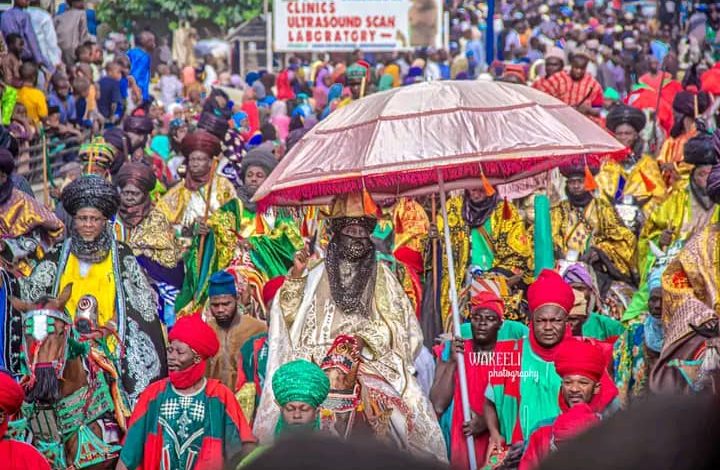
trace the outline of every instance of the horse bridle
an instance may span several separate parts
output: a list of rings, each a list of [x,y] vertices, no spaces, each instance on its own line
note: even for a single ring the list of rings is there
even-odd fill
[[[27,343],[26,334],[22,334],[23,348],[26,354],[26,360],[30,374],[24,378],[22,382],[28,388],[34,387],[35,377],[35,370],[38,365],[36,355],[42,345],[47,338],[47,333],[51,333],[50,328],[50,323],[44,338],[40,339],[36,338],[34,330],[28,331],[26,324],[27,321],[42,316],[55,319],[64,322],[66,330],[72,326],[72,321],[70,317],[67,313],[52,309],[44,308],[39,308],[23,313],[23,324],[24,332],[32,334],[37,342],[37,346],[33,354],[34,357],[30,357],[30,351]],[[55,370],[57,378],[63,377],[68,352],[67,339],[64,345],[63,358],[52,361],[49,365]]]

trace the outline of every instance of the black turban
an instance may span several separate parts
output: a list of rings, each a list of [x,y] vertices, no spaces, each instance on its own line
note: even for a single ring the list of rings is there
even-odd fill
[[[708,177],[706,189],[708,197],[716,204],[720,204],[720,165],[716,164],[713,167]]]
[[[136,162],[126,162],[120,169],[114,178],[114,182],[120,189],[124,188],[127,184],[131,184],[148,193],[154,189],[156,184],[157,180],[152,168],[144,163]]]
[[[0,147],[0,171],[4,173],[9,176],[13,172],[15,168],[15,159],[11,152],[4,148]]]
[[[365,228],[369,234],[372,234],[377,224],[377,219],[372,217],[339,217],[330,219],[330,226],[333,234],[339,234],[345,227],[353,225],[359,225]]]
[[[214,135],[204,130],[197,130],[197,131],[187,134],[181,143],[181,150],[186,159],[193,151],[201,151],[212,157],[218,156],[222,149],[221,141]]]
[[[561,165],[559,169],[561,174],[566,178],[577,177],[584,177],[586,164],[582,161],[577,163]],[[595,165],[589,165],[588,163],[588,167],[592,175],[597,175],[599,171],[599,166]]]
[[[153,121],[149,117],[143,116],[127,116],[124,121],[123,126],[123,130],[126,132],[132,132],[138,134],[147,135],[151,134],[154,129]]]
[[[99,210],[108,219],[115,215],[118,209],[120,202],[118,191],[114,186],[101,177],[96,175],[84,175],[69,184],[63,191],[61,197],[63,207],[71,216],[75,216],[80,209],[90,207]]]
[[[614,133],[618,127],[623,124],[627,124],[634,128],[636,132],[640,132],[646,125],[646,116],[641,110],[625,105],[616,105],[611,108],[606,118],[606,122],[607,128]]]
[[[127,154],[129,147],[129,141],[124,131],[118,127],[106,130],[103,134],[104,141],[117,149],[115,156],[110,168],[110,173],[114,175],[127,160]]]
[[[251,150],[243,157],[240,170],[240,176],[242,181],[244,181],[245,175],[250,166],[256,166],[265,169],[268,175],[272,172],[277,165],[279,163],[272,152],[266,149],[256,148]]]
[[[228,120],[211,112],[203,112],[200,117],[196,128],[205,130],[219,138],[222,142],[224,140],[229,128]]]
[[[711,135],[704,132],[702,132],[688,140],[684,147],[684,162],[693,165],[714,165],[718,163],[717,152]]]
[[[674,111],[688,117],[696,117],[704,112],[710,106],[710,100],[709,95],[705,92],[700,92],[697,94],[683,90],[676,95],[673,101],[672,106]],[[697,99],[697,115],[696,114],[695,103]]]

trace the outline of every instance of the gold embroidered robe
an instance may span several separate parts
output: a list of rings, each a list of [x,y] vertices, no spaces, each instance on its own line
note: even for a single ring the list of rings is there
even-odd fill
[[[663,311],[662,315],[664,334],[663,348],[661,355],[651,373],[651,388],[654,392],[687,391],[690,382],[695,380],[704,355],[705,338],[695,333],[689,325],[700,326],[717,320],[720,313],[720,249],[720,226],[716,223],[708,225],[692,238],[669,264],[662,276],[663,302]]]
[[[575,250],[581,257],[589,248],[594,247],[603,252],[614,266],[621,274],[629,276],[634,267],[633,263],[636,249],[636,238],[632,231],[625,226],[612,206],[603,199],[595,198],[583,209],[574,208],[567,200],[562,201],[551,209],[551,220],[553,241],[557,252],[562,256],[566,256],[569,250]]]
[[[192,191],[185,187],[183,180],[161,197],[157,204],[156,208],[165,215],[170,223],[177,229],[192,227],[196,219],[202,219],[205,213],[207,189],[208,184],[196,191]],[[212,180],[212,192],[210,200],[210,215],[230,200],[236,197],[236,192],[231,182],[226,178],[215,175]]]
[[[533,250],[531,241],[527,234],[525,224],[516,207],[510,202],[500,201],[490,216],[490,229],[489,233],[484,227],[477,228],[490,246],[494,255],[492,268],[500,268],[518,274],[527,274],[532,275],[532,260]],[[467,277],[468,267],[471,263],[471,232],[462,215],[463,196],[454,196],[447,201],[447,210],[453,255],[455,262],[455,281],[458,292],[464,288]],[[443,324],[448,331],[451,324],[451,304],[449,294],[449,276],[447,270],[447,259],[443,248],[443,270],[441,284],[441,312]],[[438,228],[441,238],[444,228],[442,219],[438,219]]]
[[[638,245],[638,259],[641,274],[645,274],[648,269],[648,260],[651,255],[650,242],[657,244],[660,236],[665,229],[672,229],[674,234],[671,246],[675,250],[679,249],[690,237],[704,228],[710,223],[716,223],[719,219],[719,212],[717,204],[706,210],[696,199],[692,194],[691,189],[688,187],[680,191],[673,191],[670,195],[657,209],[652,212],[646,221],[640,234]]]
[[[113,227],[117,240],[126,243],[132,250],[135,256],[144,256],[166,268],[172,268],[176,266],[181,256],[180,250],[173,229],[165,215],[154,207],[143,220],[134,228],[125,227],[119,215],[115,221]]]
[[[374,376],[388,383],[415,414],[407,435],[401,437],[411,451],[425,455],[429,454],[446,461],[446,452],[437,419],[428,398],[424,395],[414,376],[413,362],[423,342],[422,332],[410,302],[391,270],[384,263],[378,263],[372,308],[369,318],[346,314],[339,309],[332,299],[324,261],[309,269],[306,277],[298,279],[288,278],[278,293],[270,314],[269,329],[269,353],[265,383],[254,426],[254,433],[263,445],[272,441],[279,413],[272,389],[272,376],[279,366],[293,360],[302,358],[320,363],[338,335],[343,334],[358,336],[364,340],[366,347],[362,354],[361,371],[366,375]]]

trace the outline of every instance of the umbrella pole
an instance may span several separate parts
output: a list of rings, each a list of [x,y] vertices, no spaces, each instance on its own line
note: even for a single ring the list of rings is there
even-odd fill
[[[443,224],[446,254],[447,258],[449,282],[449,291],[452,309],[453,331],[455,337],[461,337],[461,324],[458,303],[457,287],[455,281],[454,264],[448,220],[446,204],[446,196],[443,177],[441,171],[438,171],[438,179],[440,194],[441,209],[444,222]],[[467,422],[471,420],[471,413],[464,357],[463,352],[458,352],[456,356],[457,368],[460,386],[463,416],[464,421]],[[477,470],[477,465],[473,435],[466,438],[468,453],[469,470]]]

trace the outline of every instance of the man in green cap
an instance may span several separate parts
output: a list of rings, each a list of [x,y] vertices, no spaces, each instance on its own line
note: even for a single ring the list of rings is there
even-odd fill
[[[303,429],[315,431],[319,429],[320,423],[319,407],[325,401],[330,389],[329,379],[321,368],[312,362],[303,359],[299,359],[285,364],[276,371],[272,379],[273,392],[281,412],[274,432],[277,436],[288,430],[299,430]]]

